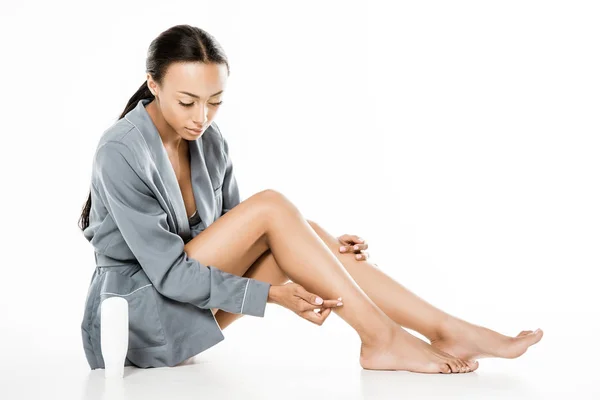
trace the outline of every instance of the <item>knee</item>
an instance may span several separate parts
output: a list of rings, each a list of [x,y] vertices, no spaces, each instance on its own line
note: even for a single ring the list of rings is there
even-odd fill
[[[280,211],[288,211],[295,208],[291,201],[284,195],[276,190],[272,189],[266,189],[259,192],[255,195],[257,203],[265,212],[271,215]]]
[[[276,202],[280,202],[285,199],[285,195],[284,195],[280,192],[274,189],[264,189],[256,194],[256,196],[260,197],[262,201],[267,202],[275,203]]]

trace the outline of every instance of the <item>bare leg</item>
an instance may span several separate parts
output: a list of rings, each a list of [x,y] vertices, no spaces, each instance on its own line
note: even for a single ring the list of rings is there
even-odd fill
[[[244,201],[217,220],[204,231],[184,246],[189,257],[195,258],[204,263],[238,275],[244,275],[259,256],[270,249],[278,265],[287,276],[310,291],[328,299],[342,297],[345,305],[332,310],[356,330],[362,342],[360,361],[362,367],[368,369],[406,370],[431,373],[442,372],[464,372],[476,369],[478,365],[465,362],[433,347],[410,334],[389,318],[362,290],[302,216],[295,206],[281,194],[271,190],[265,190]]]
[[[314,221],[306,220],[337,257],[365,293],[393,320],[403,326],[421,333],[429,339],[433,345],[448,353],[465,360],[473,360],[478,358],[495,357],[514,358],[524,353],[528,347],[541,340],[542,332],[522,331],[517,337],[510,337],[470,323],[448,314],[425,301],[367,261],[357,261],[352,253],[340,253],[338,249],[340,245],[336,237],[330,234]],[[272,254],[264,254],[249,270],[247,276],[277,284],[285,283],[289,279],[281,271]],[[243,315],[228,313],[220,309],[215,315],[222,329]]]
[[[291,280],[278,266],[270,249],[269,249],[256,260],[243,276],[248,277],[262,281],[271,283],[273,285],[281,285],[286,283]],[[221,329],[224,329],[237,319],[241,318],[245,314],[234,314],[218,309],[212,309],[214,315]]]
[[[541,330],[536,333],[529,331],[523,331],[515,337],[506,336],[486,328],[469,323],[457,317],[448,314],[425,301],[367,261],[360,261],[355,259],[353,253],[339,253],[340,244],[336,237],[330,234],[315,222],[309,221],[314,230],[338,257],[353,278],[365,292],[388,316],[401,325],[421,333],[429,339],[435,347],[464,360],[492,357],[515,358],[523,354],[527,348],[541,340],[543,334]]]

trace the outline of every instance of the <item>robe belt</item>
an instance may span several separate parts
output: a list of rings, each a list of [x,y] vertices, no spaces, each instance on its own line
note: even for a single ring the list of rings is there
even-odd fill
[[[139,266],[139,262],[134,260],[130,261],[125,261],[112,258],[106,255],[95,252],[96,266],[97,268],[106,267],[123,267],[135,265]]]

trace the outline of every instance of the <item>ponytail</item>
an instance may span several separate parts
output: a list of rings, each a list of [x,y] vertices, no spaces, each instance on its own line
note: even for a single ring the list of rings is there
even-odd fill
[[[123,118],[127,113],[135,108],[139,101],[143,99],[154,98],[154,96],[151,92],[145,80],[143,83],[129,100],[124,110],[118,119]]]

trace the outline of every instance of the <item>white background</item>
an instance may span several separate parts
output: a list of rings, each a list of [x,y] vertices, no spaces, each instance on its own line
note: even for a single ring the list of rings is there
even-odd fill
[[[210,1],[30,2],[3,4],[0,18],[2,143],[0,150],[3,213],[0,336],[0,397],[5,398],[165,398],[384,398],[442,396],[465,398],[559,398],[576,392],[579,399],[600,396],[597,384],[598,290],[600,223],[599,171],[600,7],[595,1],[450,1],[302,1]],[[244,317],[223,331],[227,340],[197,356],[195,365],[134,371],[112,395],[100,370],[90,371],[83,352],[80,327],[87,288],[94,269],[93,250],[76,225],[89,191],[92,156],[101,133],[114,122],[144,78],[147,45],[161,32],[181,22],[201,27],[215,36],[229,56],[231,74],[217,122],[228,141],[243,199],[269,187],[287,195],[309,219],[313,219],[334,235],[357,234],[369,241],[372,262],[416,293],[451,314],[514,337],[520,330],[543,328],[545,338],[517,360],[483,359],[477,372],[459,375],[434,375],[360,370],[358,335],[335,314],[320,328],[271,303],[264,318]]]

